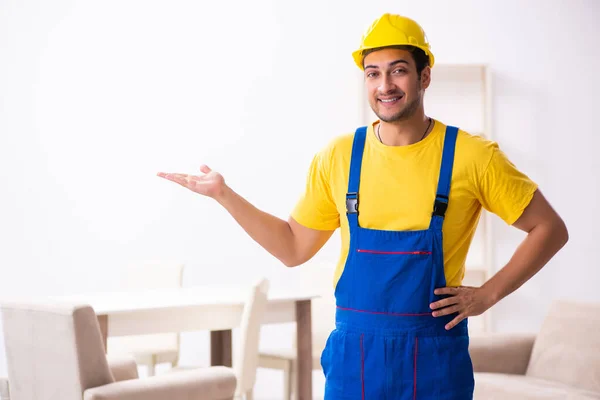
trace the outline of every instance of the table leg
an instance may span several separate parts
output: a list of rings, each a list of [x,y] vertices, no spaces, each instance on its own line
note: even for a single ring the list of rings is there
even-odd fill
[[[311,304],[310,300],[296,301],[297,348],[297,380],[298,400],[312,400],[312,331]]]
[[[106,353],[107,351],[107,346],[108,326],[108,316],[106,315],[99,315],[101,316],[97,316],[98,322],[99,322],[100,330],[104,347]]]
[[[223,330],[221,331],[211,331],[211,366],[223,366],[232,367],[232,330]]]

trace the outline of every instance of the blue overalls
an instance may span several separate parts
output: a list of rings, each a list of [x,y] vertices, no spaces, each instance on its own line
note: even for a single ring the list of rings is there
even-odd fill
[[[345,267],[336,287],[336,328],[331,333],[321,357],[321,363],[326,377],[325,400],[421,400],[425,399],[446,400],[472,400],[474,386],[473,369],[468,350],[469,339],[466,318],[449,331],[444,328],[457,314],[434,318],[429,305],[442,297],[434,295],[434,289],[446,286],[442,240],[442,226],[448,201],[457,133],[458,128],[448,127],[446,131],[437,192],[429,229],[414,231],[392,231],[363,228],[358,223],[361,165],[366,136],[366,127],[357,129],[354,138],[346,203],[350,232],[350,245]]]

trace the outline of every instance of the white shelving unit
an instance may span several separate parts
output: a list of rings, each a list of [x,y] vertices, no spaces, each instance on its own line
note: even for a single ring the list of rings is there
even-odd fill
[[[426,114],[446,123],[454,125],[471,134],[480,135],[488,139],[493,139],[491,119],[492,99],[491,73],[489,67],[483,64],[447,64],[437,63],[432,70],[432,82],[425,95],[425,106]],[[463,284],[467,286],[480,286],[491,277],[493,270],[493,251],[491,215],[484,209],[466,261],[466,270]],[[378,118],[370,109],[364,87],[362,73],[359,79],[361,91],[361,111],[363,124],[367,124]],[[481,316],[470,318],[470,332],[484,332],[489,330],[491,325],[491,317],[489,311]]]

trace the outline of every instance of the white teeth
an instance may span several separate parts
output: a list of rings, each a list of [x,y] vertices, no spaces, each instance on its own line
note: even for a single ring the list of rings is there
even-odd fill
[[[393,99],[384,100],[386,99],[381,99],[382,102],[387,103],[395,101],[399,99],[400,98],[391,98]]]

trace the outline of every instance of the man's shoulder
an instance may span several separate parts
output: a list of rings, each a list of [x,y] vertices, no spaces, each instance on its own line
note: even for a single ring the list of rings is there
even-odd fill
[[[351,154],[355,132],[349,133],[339,134],[330,139],[323,148],[319,152],[320,156],[325,159],[330,159],[347,156]]]
[[[345,133],[339,134],[333,137],[329,142],[328,146],[336,150],[340,150],[340,149],[344,150],[350,148],[351,150],[354,140],[355,132],[347,132]]]
[[[456,158],[458,159],[467,160],[471,162],[486,163],[490,160],[493,154],[498,148],[498,144],[494,141],[486,137],[482,134],[477,134],[471,133],[462,129],[459,129],[456,146]]]

